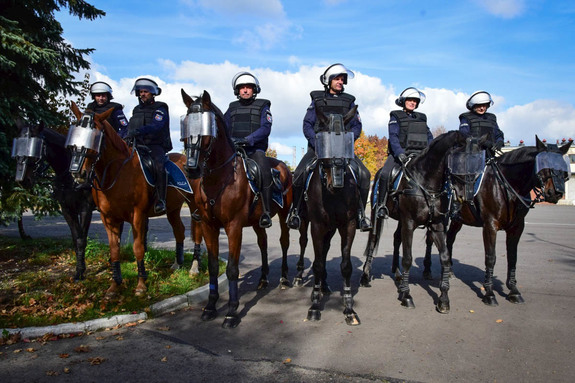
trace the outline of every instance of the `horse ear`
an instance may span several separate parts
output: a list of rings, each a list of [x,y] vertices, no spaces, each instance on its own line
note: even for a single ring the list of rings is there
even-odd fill
[[[563,155],[567,154],[568,151],[571,146],[573,141],[568,141],[567,143],[561,146],[559,150],[560,150],[561,154]]]
[[[356,114],[358,109],[358,105],[355,105],[344,117],[344,125],[346,124],[354,118]]]
[[[211,110],[212,110],[211,105],[211,97],[209,93],[205,90],[204,91],[202,94],[202,106],[204,111]]]
[[[82,113],[74,101],[72,101],[71,104],[71,109],[73,113],[78,121],[81,119],[82,115]]]
[[[182,87],[181,92],[181,93],[183,101],[187,108],[189,108],[191,104],[192,106],[193,101],[192,97],[187,94]]]
[[[112,113],[113,113],[114,109],[113,107],[104,112],[99,114],[96,114],[96,116],[99,121],[103,121],[107,120]]]
[[[544,151],[548,150],[547,149],[546,145],[539,139],[537,135],[536,136],[536,147],[539,152]]]

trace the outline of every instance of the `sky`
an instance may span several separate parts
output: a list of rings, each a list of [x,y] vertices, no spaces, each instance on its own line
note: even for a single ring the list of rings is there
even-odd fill
[[[318,78],[330,64],[341,63],[355,73],[344,90],[355,96],[365,134],[388,137],[389,112],[398,108],[394,102],[403,89],[413,86],[425,93],[426,99],[417,110],[426,114],[430,129],[458,130],[460,113],[466,112],[465,102],[477,90],[487,90],[495,101],[489,112],[495,113],[506,140],[515,146],[522,140],[528,145],[535,145],[535,135],[550,142],[575,137],[575,109],[571,89],[575,84],[575,2],[536,0],[292,0],[196,0],[137,1],[88,0],[90,4],[106,12],[106,16],[92,21],[73,17],[64,10],[55,16],[64,29],[63,36],[76,48],[95,48],[90,57],[90,81],[107,81],[113,89],[114,101],[122,103],[128,118],[138,99],[130,92],[137,77],[148,77],[157,81],[163,92],[156,98],[169,104],[171,135],[175,150],[181,150],[179,120],[186,110],[181,97],[181,88],[195,97],[208,90],[214,102],[223,112],[235,98],[230,80],[237,72],[248,71],[258,78],[262,90],[258,97],[270,100],[273,117],[270,147],[276,150],[279,158],[293,165],[300,161],[307,144],[302,131],[303,118],[310,103],[310,91],[324,89]]]

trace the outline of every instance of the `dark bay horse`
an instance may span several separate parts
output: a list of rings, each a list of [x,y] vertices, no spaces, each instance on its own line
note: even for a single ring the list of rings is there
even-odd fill
[[[351,255],[351,250],[357,228],[357,213],[361,205],[361,197],[358,185],[359,181],[354,177],[352,168],[350,164],[353,160],[353,133],[345,132],[343,128],[356,115],[357,105],[344,116],[338,115],[325,116],[322,112],[316,109],[320,132],[316,135],[316,152],[318,159],[310,178],[307,193],[307,214],[311,228],[311,234],[314,251],[314,259],[312,268],[314,277],[314,285],[311,296],[312,304],[308,311],[308,320],[321,320],[321,309],[322,285],[326,277],[326,261],[331,241],[337,230],[341,239],[341,271],[343,279],[343,292],[344,316],[348,325],[360,325],[359,317],[353,308],[353,298],[351,290],[351,276],[352,272]]]
[[[372,260],[378,247],[384,220],[379,211],[384,208],[389,212],[389,216],[399,221],[401,225],[401,239],[403,243],[402,273],[398,288],[399,298],[403,307],[412,308],[416,307],[410,294],[409,281],[410,269],[413,261],[412,254],[413,233],[416,228],[421,227],[431,228],[430,232],[434,242],[439,251],[442,268],[442,277],[440,285],[441,294],[436,306],[439,313],[446,313],[450,311],[448,293],[451,268],[446,244],[445,229],[448,219],[449,196],[448,177],[446,170],[448,156],[452,151],[464,148],[465,138],[457,131],[450,131],[435,138],[425,150],[415,157],[403,168],[403,172],[396,191],[390,194],[384,207],[378,197],[386,186],[379,183],[381,169],[376,173],[375,180],[372,190],[372,216],[373,228],[369,235],[365,253],[366,259],[360,285],[368,287],[370,278]]]
[[[200,172],[199,184],[195,184],[194,197],[201,216],[202,229],[207,247],[210,279],[210,290],[208,304],[203,308],[202,320],[206,321],[215,319],[217,315],[216,304],[219,297],[217,280],[218,276],[219,239],[220,229],[224,228],[228,238],[229,254],[226,272],[229,283],[229,294],[228,311],[223,323],[224,328],[234,328],[239,324],[240,320],[237,310],[239,305],[238,280],[239,274],[239,264],[243,227],[251,226],[256,233],[262,258],[262,272],[259,288],[266,287],[269,270],[267,255],[267,235],[265,229],[259,227],[259,218],[261,214],[261,204],[250,187],[242,159],[237,153],[227,131],[222,112],[212,103],[209,93],[205,91],[195,100],[182,89],[182,99],[188,110],[182,124],[189,126],[188,132],[183,137],[189,161],[193,161],[195,170]],[[278,171],[282,191],[282,208],[275,203],[271,203],[271,215],[278,214],[281,228],[280,242],[282,249],[282,285],[287,283],[287,253],[289,245],[289,229],[286,223],[287,216],[292,202],[292,179],[290,171],[284,163],[269,157],[272,168]]]
[[[86,144],[79,147],[74,146],[74,153],[79,157],[73,158],[73,174],[76,180],[81,183],[91,180],[93,186],[92,194],[108,236],[112,269],[112,281],[107,293],[108,297],[115,295],[121,284],[122,278],[120,267],[120,241],[123,222],[128,222],[132,225],[133,241],[133,248],[138,270],[138,282],[135,293],[141,296],[146,290],[145,280],[147,276],[144,261],[148,217],[156,216],[153,210],[154,190],[147,182],[141,167],[140,158],[136,153],[134,148],[129,147],[106,120],[113,109],[101,114],[83,113],[72,102],[72,111],[80,123],[70,129],[82,129],[73,134]],[[195,209],[193,195],[179,188],[168,187],[166,202],[167,206],[167,216],[176,240],[176,258],[183,260],[183,252],[185,236],[185,227],[182,222],[180,212],[183,204],[186,202],[192,216]],[[178,153],[169,153],[168,157],[184,174],[185,156]],[[201,241],[201,227],[192,221],[192,238],[197,246]]]
[[[87,244],[87,239],[93,211],[95,207],[90,189],[78,189],[68,170],[71,157],[65,146],[66,136],[48,128],[44,128],[43,124],[32,126],[26,126],[21,121],[17,124],[19,128],[19,136],[14,141],[12,155],[17,158],[17,166],[16,181],[26,188],[32,187],[38,177],[46,177],[45,171],[47,167],[45,163],[55,172],[52,182],[54,198],[58,201],[63,215],[69,227],[76,257],[76,271],[74,277],[75,281],[84,280],[86,268],[85,259],[85,251]]]
[[[461,183],[454,180],[453,184],[455,193],[462,202],[461,218],[452,220],[447,233],[447,246],[450,257],[453,253],[453,245],[457,234],[463,225],[482,227],[485,256],[485,278],[484,285],[485,293],[482,299],[485,304],[495,306],[497,302],[493,289],[493,275],[496,258],[496,241],[497,231],[504,230],[506,234],[507,266],[506,286],[510,291],[506,299],[513,303],[524,303],[523,298],[517,287],[516,270],[518,244],[525,226],[525,217],[536,201],[544,201],[556,204],[565,194],[565,179],[570,177],[569,162],[563,158],[569,149],[571,142],[559,147],[555,145],[545,145],[536,135],[536,146],[525,146],[506,153],[488,162],[479,191],[471,200],[466,201],[462,196]],[[531,200],[530,193],[534,189],[538,197],[535,201]]]

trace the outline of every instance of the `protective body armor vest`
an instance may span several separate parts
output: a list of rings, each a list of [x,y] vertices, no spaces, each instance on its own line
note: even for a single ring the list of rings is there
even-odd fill
[[[316,111],[319,110],[325,115],[334,114],[338,114],[345,115],[351,108],[351,106],[355,100],[355,97],[346,93],[341,93],[336,96],[338,97],[331,97],[327,95],[325,91],[312,91],[310,94],[315,106]],[[316,132],[318,131],[319,121],[316,121],[314,128]]]
[[[105,112],[111,108],[114,108],[114,112],[115,112],[124,108],[121,104],[113,102],[109,102],[101,107],[94,101],[87,105],[86,109],[89,109],[93,111],[97,114],[100,114]],[[112,113],[107,120],[114,129],[118,132],[119,128],[117,122],[113,121],[113,117],[114,113]]]
[[[460,115],[460,118],[465,117],[469,122],[469,128],[471,136],[478,138],[488,133],[488,139],[492,141],[495,139],[493,132],[497,123],[495,114],[490,113],[486,113],[483,115],[478,115],[472,112],[468,112]]]
[[[399,110],[391,112],[391,115],[395,117],[400,124],[399,137],[399,141],[401,146],[405,151],[407,155],[414,153],[418,153],[427,147],[428,144],[427,121],[426,115],[422,113],[412,112],[412,116],[409,116],[406,112]]]
[[[244,138],[252,133],[261,127],[261,116],[263,108],[266,106],[270,107],[272,103],[268,100],[262,99],[256,99],[248,105],[238,100],[230,103],[229,107],[231,124],[231,131],[232,137],[239,138]]]
[[[168,105],[165,103],[160,101],[156,101],[151,104],[140,104],[134,107],[129,123],[129,131],[137,129],[152,123],[156,110],[162,107],[166,108],[166,113],[169,114]],[[145,145],[161,145],[167,153],[172,147],[169,128],[169,124],[164,124],[162,131],[152,134],[147,134],[142,137],[142,143]],[[167,114],[164,118],[169,118]]]

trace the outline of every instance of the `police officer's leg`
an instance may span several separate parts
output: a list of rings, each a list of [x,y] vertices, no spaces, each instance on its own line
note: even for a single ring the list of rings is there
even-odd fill
[[[255,161],[259,165],[261,180],[261,193],[263,212],[260,218],[259,223],[260,227],[265,228],[271,227],[272,223],[270,211],[271,191],[272,178],[271,175],[271,169],[264,152],[260,150],[255,151],[248,156]]]
[[[301,207],[307,174],[306,169],[309,164],[315,157],[315,151],[308,147],[308,150],[294,171],[294,175],[292,187],[293,191],[293,201],[287,221],[289,227],[296,230],[300,228],[301,221],[299,214]]]
[[[353,160],[358,164],[359,170],[359,188],[361,199],[361,205],[358,211],[358,226],[361,231],[368,231],[371,229],[371,225],[370,220],[366,217],[365,213],[365,209],[369,193],[370,181],[370,173],[363,163],[357,157]]]
[[[166,199],[167,177],[164,166],[165,158],[165,154],[164,150],[162,146],[156,145],[149,145],[153,159],[156,178],[156,182],[155,186],[156,188],[157,198],[154,207],[154,212],[157,214],[164,214],[166,210]]]
[[[391,155],[389,155],[386,161],[380,174],[380,191],[377,202],[378,214],[379,217],[387,217],[388,213],[387,208],[385,207],[387,200],[388,192],[390,189],[390,181],[391,173],[396,164],[394,157]]]

